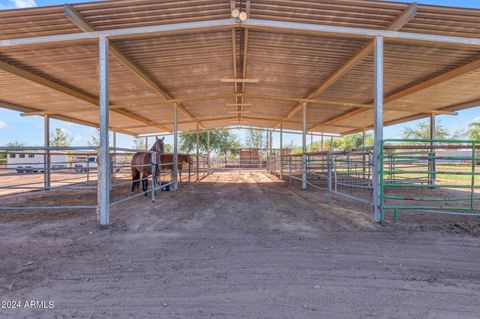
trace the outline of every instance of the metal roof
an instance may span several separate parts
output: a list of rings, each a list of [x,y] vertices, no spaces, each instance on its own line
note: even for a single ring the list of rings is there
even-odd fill
[[[192,130],[198,125],[202,128],[238,125],[270,128],[275,127],[298,130],[302,129],[301,104],[308,100],[308,127],[310,131],[344,134],[369,129],[373,124],[373,49],[371,37],[349,34],[312,32],[295,29],[304,25],[362,29],[391,31],[385,45],[385,124],[391,124],[423,117],[433,112],[442,113],[480,105],[480,45],[458,45],[433,41],[408,41],[394,36],[394,32],[480,39],[480,10],[377,1],[353,0],[237,0],[232,3],[228,0],[119,0],[81,4],[0,11],[0,43],[13,43],[4,40],[86,33],[85,38],[62,42],[43,42],[32,45],[0,45],[0,105],[32,115],[47,113],[56,118],[94,126],[99,123],[98,100],[98,42],[91,32],[230,19],[232,6],[248,11],[252,23],[187,29],[183,31],[139,34],[125,34],[112,37],[110,52],[110,126],[112,130],[134,135],[172,131],[174,102],[180,105],[179,130]],[[293,27],[283,29],[260,25],[262,21],[279,22]],[[259,83],[224,83],[221,79],[257,79]],[[242,112],[238,112],[234,104],[241,104]]]

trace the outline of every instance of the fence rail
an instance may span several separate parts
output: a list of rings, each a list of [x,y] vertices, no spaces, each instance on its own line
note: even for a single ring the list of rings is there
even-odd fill
[[[480,141],[462,140],[384,140],[381,155],[382,180],[381,189],[381,201],[383,210],[393,210],[395,221],[398,221],[400,211],[416,211],[422,213],[429,213],[474,216],[480,216],[480,199],[476,177],[480,172],[478,168],[480,156],[478,154]]]
[[[71,193],[77,191],[87,192],[84,197],[89,199],[79,205],[69,203],[69,197],[74,203],[77,196],[68,197],[58,205],[36,205],[14,206],[0,205],[0,210],[10,211],[15,210],[83,209],[93,209],[97,207],[96,199],[98,186],[98,151],[96,147],[0,147],[0,153],[6,159],[6,163],[0,166],[0,195],[8,195],[20,192],[65,190]],[[156,200],[157,192],[173,184],[173,162],[166,162],[163,157],[152,151],[140,151],[136,149],[120,148],[110,148],[110,192],[112,199],[110,206],[119,205],[137,197],[151,195],[152,201]],[[198,164],[195,155],[190,155],[188,163],[179,163],[180,182],[186,180],[190,181],[197,173],[198,168],[199,180],[211,173],[210,161],[206,155],[200,154]],[[151,161],[142,165],[132,165],[132,157],[136,152],[150,153]],[[147,192],[143,190],[133,194],[125,191],[127,185],[131,186],[132,182],[148,183],[151,187]],[[132,168],[149,168],[152,174],[132,181]]]

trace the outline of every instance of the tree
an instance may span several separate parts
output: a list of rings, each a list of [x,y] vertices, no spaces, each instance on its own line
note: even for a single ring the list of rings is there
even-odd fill
[[[403,129],[402,133],[402,137],[406,139],[422,139],[426,140],[430,139],[430,123],[426,122],[419,122],[416,126],[412,127],[407,127]],[[437,123],[435,130],[435,139],[457,139],[461,137],[464,133],[461,131],[455,131],[454,133],[450,133],[447,128]]]
[[[267,146],[267,138],[266,133],[262,131],[252,130],[248,130],[247,137],[246,135],[245,142],[245,146],[249,148],[259,149],[266,148]]]
[[[240,144],[237,139],[236,135],[232,133],[228,130],[217,130],[210,132],[210,151],[217,153],[225,153],[229,149],[239,148]],[[180,150],[183,152],[192,152],[196,150],[197,138],[195,133],[190,134],[182,134],[180,138],[181,144]],[[208,146],[208,132],[199,132],[199,150],[204,153],[207,152]]]
[[[62,147],[69,146],[73,139],[68,132],[61,128],[56,128],[55,132],[54,133],[50,135],[50,144],[51,146]]]
[[[13,141],[8,143],[4,146],[9,147],[21,147],[25,146],[25,144],[17,141]]]
[[[136,149],[140,150],[144,150],[146,149],[145,138],[135,138],[133,141],[133,148]]]
[[[25,146],[25,144],[17,141],[12,141],[14,142],[10,142],[5,145],[7,147],[20,147]],[[1,151],[0,154],[0,162],[4,162],[6,161],[7,153],[6,151]]]
[[[474,123],[470,123],[469,127],[468,134],[469,139],[474,140],[480,140],[480,122],[472,122]]]
[[[89,146],[99,146],[100,144],[100,132],[97,128],[95,134],[91,136],[89,141],[87,142]]]

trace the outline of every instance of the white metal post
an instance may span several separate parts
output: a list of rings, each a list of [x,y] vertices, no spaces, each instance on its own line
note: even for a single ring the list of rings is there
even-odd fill
[[[44,189],[46,190],[50,190],[51,184],[51,163],[50,152],[48,148],[50,147],[50,119],[48,114],[44,114],[44,145],[47,149],[45,150],[44,163]]]
[[[198,182],[200,179],[199,175],[200,171],[199,164],[200,166],[200,163],[199,158],[200,160],[199,151],[200,138],[199,133],[199,125],[197,121],[196,128],[196,181]]]
[[[302,189],[305,190],[307,189],[307,157],[306,153],[307,123],[307,105],[305,102],[303,105],[303,120],[302,141]]]
[[[382,222],[384,219],[381,200],[381,178],[382,180],[381,171],[382,171],[381,164],[381,158],[383,135],[383,119],[384,97],[384,41],[383,37],[377,37],[375,40],[375,51],[374,84],[375,88],[374,99],[375,103],[374,118],[374,135],[373,182],[373,193],[374,215],[375,221]]]
[[[324,134],[322,131],[321,136],[321,151],[324,151]]]
[[[282,122],[280,129],[280,153],[279,157],[280,167],[280,179],[283,179],[283,144],[283,124]]]
[[[117,134],[114,130],[112,133],[113,137],[113,153],[114,153],[112,161],[113,169],[112,167],[113,174],[112,178],[116,179],[116,174],[117,158],[116,154],[117,142]]]
[[[436,158],[435,149],[435,143],[432,141],[436,139],[436,116],[433,112],[430,116],[430,139],[432,140],[430,144],[431,146],[430,155],[431,159],[429,162],[430,165],[429,170],[431,171],[429,184],[434,185],[436,184],[436,174],[434,173],[436,169],[436,161],[435,156]]]
[[[110,189],[109,188],[110,179],[109,132],[109,95],[108,62],[108,55],[109,41],[107,37],[101,36],[99,39],[99,68],[100,98],[100,134],[99,159],[98,194],[97,214],[101,228],[108,227],[109,223]]]
[[[179,105],[175,104],[174,109],[174,144],[173,165],[173,183],[174,189],[176,192],[179,188],[178,177],[178,106]]]
[[[207,162],[208,174],[210,174],[210,168],[211,170],[210,163],[210,130],[208,130],[207,135]]]

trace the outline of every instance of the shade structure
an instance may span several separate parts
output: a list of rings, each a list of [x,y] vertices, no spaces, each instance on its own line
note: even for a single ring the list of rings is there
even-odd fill
[[[0,11],[0,106],[23,112],[27,115],[47,114],[51,117],[93,126],[99,126],[98,39],[95,32],[109,32],[111,46],[109,69],[110,130],[133,135],[173,132],[173,108],[178,105],[178,126],[181,131],[225,126],[248,126],[302,130],[302,104],[308,102],[307,130],[319,132],[344,134],[362,131],[373,127],[374,67],[373,37],[368,32],[386,31],[384,51],[385,105],[384,120],[387,125],[480,105],[480,30],[480,10],[377,1],[330,0],[326,1],[259,0],[243,1],[214,0],[170,1],[138,0],[117,0],[73,5]],[[232,7],[248,13],[248,18],[243,24],[230,18]],[[41,41],[42,37],[65,36],[67,41]],[[427,35],[429,40],[416,39],[413,35]],[[40,39],[22,43],[14,39]],[[456,41],[446,41],[453,36]]]

